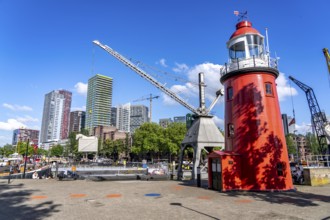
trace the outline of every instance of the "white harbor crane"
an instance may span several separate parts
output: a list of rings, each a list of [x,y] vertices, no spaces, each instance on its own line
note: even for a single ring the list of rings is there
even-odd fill
[[[108,46],[101,43],[97,40],[94,40],[93,43],[100,47],[117,59],[129,68],[148,81],[174,100],[179,103],[186,108],[196,115],[196,119],[193,124],[189,129],[181,145],[180,159],[179,166],[178,174],[178,178],[180,178],[182,170],[183,153],[186,147],[193,147],[194,151],[192,179],[196,179],[197,175],[197,169],[200,165],[201,150],[207,151],[204,147],[218,147],[224,143],[224,139],[222,135],[212,119],[213,116],[209,115],[209,114],[219,99],[224,93],[223,89],[219,89],[216,93],[216,97],[207,110],[205,104],[205,91],[204,74],[199,72],[199,107],[197,108],[189,104],[176,94],[172,91],[159,82],[136,65],[119,53]]]

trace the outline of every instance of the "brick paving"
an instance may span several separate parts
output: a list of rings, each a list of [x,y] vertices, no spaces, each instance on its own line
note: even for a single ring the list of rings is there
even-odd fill
[[[143,181],[139,180],[129,181],[95,181],[82,180],[70,181],[19,179],[14,179],[9,185],[6,180],[0,179],[0,219],[77,219],[81,220],[88,219],[169,219],[173,220],[178,219],[270,219],[330,219],[330,185],[321,187],[297,186],[297,192],[231,192],[223,193],[206,189],[205,184],[200,188],[186,182],[176,181]]]

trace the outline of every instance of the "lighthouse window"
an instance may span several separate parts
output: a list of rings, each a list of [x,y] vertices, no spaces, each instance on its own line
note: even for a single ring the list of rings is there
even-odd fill
[[[284,176],[284,167],[286,165],[282,162],[278,163],[277,164],[277,172],[278,176]]]
[[[273,94],[272,83],[265,83],[266,95],[269,96],[273,96]]]
[[[227,90],[227,100],[232,100],[233,98],[233,88],[232,87],[228,87]]]
[[[246,57],[245,46],[244,41],[240,41],[232,45],[229,49],[229,55],[231,59],[244,58]]]
[[[234,125],[230,123],[228,125],[228,133],[227,131],[228,137],[234,137]]]
[[[261,57],[263,53],[263,38],[257,35],[247,35],[247,40],[248,44],[249,52],[250,57],[254,56],[257,57]]]

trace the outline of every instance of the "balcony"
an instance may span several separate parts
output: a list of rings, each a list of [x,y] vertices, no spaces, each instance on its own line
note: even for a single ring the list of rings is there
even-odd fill
[[[231,72],[243,69],[251,68],[260,67],[272,68],[277,70],[278,64],[277,65],[278,60],[267,56],[261,57],[257,57],[253,56],[249,58],[241,58],[231,59],[229,63],[225,63],[225,64],[220,70],[221,77]]]

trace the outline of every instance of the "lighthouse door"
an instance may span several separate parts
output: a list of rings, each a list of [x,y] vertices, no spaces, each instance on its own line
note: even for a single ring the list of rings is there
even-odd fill
[[[213,158],[212,161],[212,188],[216,190],[222,190],[222,179],[221,166],[221,162],[220,158]]]

